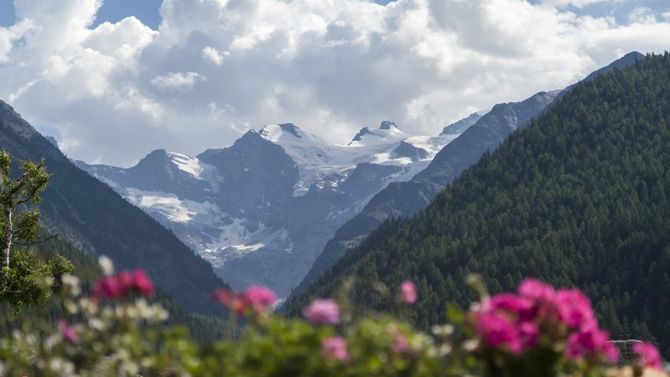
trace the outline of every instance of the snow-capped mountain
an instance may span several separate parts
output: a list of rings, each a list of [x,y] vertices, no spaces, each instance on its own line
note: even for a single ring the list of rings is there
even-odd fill
[[[228,148],[207,150],[195,157],[163,150],[152,151],[136,165],[128,169],[77,162],[79,166],[110,186],[130,202],[141,208],[171,230],[183,241],[210,262],[219,276],[236,289],[252,284],[263,284],[272,288],[281,296],[286,296],[302,279],[322,249],[338,227],[361,211],[370,198],[390,183],[408,180],[426,167],[439,151],[461,133],[443,133],[436,137],[409,136],[394,123],[385,121],[377,128],[364,128],[346,145],[331,144],[291,124],[275,124],[249,131]],[[464,130],[476,121],[470,116],[459,128]]]

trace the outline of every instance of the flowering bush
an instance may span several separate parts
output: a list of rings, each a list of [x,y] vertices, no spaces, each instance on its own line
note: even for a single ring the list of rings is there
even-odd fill
[[[657,350],[652,344],[640,343],[633,346],[638,358],[634,365],[624,370],[614,369],[618,355],[606,332],[599,327],[588,298],[576,290],[557,289],[535,280],[525,280],[515,293],[506,293],[490,297],[483,292],[482,299],[466,313],[451,308],[448,313],[452,323],[433,327],[431,335],[418,331],[406,322],[381,314],[372,314],[359,318],[345,306],[331,299],[316,299],[303,313],[305,319],[289,319],[271,315],[270,311],[277,301],[275,294],[264,287],[252,286],[241,292],[219,289],[212,296],[230,311],[231,326],[236,329],[244,322],[243,332],[229,331],[230,336],[213,345],[202,346],[189,339],[185,329],[166,327],[167,312],[148,298],[155,290],[151,281],[142,270],[114,272],[107,259],[101,262],[107,274],[95,285],[90,297],[83,296],[76,277],[64,274],[63,319],[54,324],[44,323],[16,330],[11,336],[0,340],[0,376],[320,376],[482,376],[516,376],[641,376],[648,367],[660,372],[662,362]],[[396,290],[396,300],[404,305],[412,305],[418,297],[414,283],[404,282]]]
[[[470,314],[469,324],[482,341],[478,350],[490,374],[495,376],[544,375],[555,375],[559,368],[582,370],[589,370],[596,366],[616,363],[619,359],[616,347],[611,343],[607,332],[599,328],[589,299],[578,290],[570,289],[557,290],[537,280],[528,279],[521,283],[516,294],[507,293],[485,298]]]

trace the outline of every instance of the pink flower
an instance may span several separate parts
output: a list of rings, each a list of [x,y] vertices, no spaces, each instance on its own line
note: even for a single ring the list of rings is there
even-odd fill
[[[213,294],[213,298],[227,309],[239,315],[243,315],[247,307],[245,303],[239,295],[232,291],[227,289],[216,289]]]
[[[520,337],[521,337],[524,348],[532,348],[537,344],[539,336],[539,328],[535,323],[531,322],[523,322],[519,327]]]
[[[614,344],[610,342],[608,333],[592,325],[582,328],[569,336],[566,351],[567,357],[574,359],[580,359],[584,357],[598,359],[603,357],[613,363],[618,360],[618,352]]]
[[[532,300],[512,294],[500,294],[495,296],[494,296],[484,303],[484,310],[490,311],[493,310],[501,310],[514,315],[521,321],[527,321],[532,320],[535,316],[535,305]]]
[[[638,357],[641,365],[646,368],[661,369],[663,368],[662,361],[659,351],[655,345],[648,343],[637,343],[633,345],[633,350]]]
[[[92,296],[97,299],[102,298],[113,300],[118,298],[124,295],[124,290],[118,280],[116,276],[107,276],[109,277],[104,277],[97,282],[93,291]]]
[[[151,296],[155,291],[154,285],[143,270],[138,269],[132,272],[124,271],[119,272],[117,275],[104,277],[97,282],[92,294],[93,298],[97,299],[102,298],[113,300],[127,296],[131,293],[135,292],[143,296]]]
[[[555,293],[555,291],[553,287],[540,281],[536,279],[528,278],[521,282],[518,288],[518,293],[523,297],[534,300],[549,301],[553,301]]]
[[[69,342],[73,344],[77,342],[78,338],[76,331],[74,328],[64,321],[60,321],[58,325],[60,333],[63,338]]]
[[[393,337],[391,348],[395,354],[407,353],[410,349],[409,343],[403,333],[394,325],[390,325],[387,329],[388,333]]]
[[[322,351],[325,356],[329,358],[341,361],[346,361],[350,358],[349,354],[347,350],[346,340],[341,337],[330,337],[323,340],[322,345]]]
[[[409,349],[409,344],[406,339],[402,334],[397,334],[394,338],[392,345],[392,348],[393,352],[399,354],[408,352],[410,348]]]
[[[242,315],[250,309],[255,313],[265,313],[277,301],[275,293],[265,287],[259,286],[250,286],[239,294],[227,289],[217,289],[213,294],[213,298],[229,310],[234,312],[238,315]]]
[[[576,329],[584,327],[597,327],[597,321],[592,308],[590,300],[578,289],[564,289],[558,291],[556,295],[556,302],[559,312],[561,321],[571,328]]]
[[[314,324],[338,324],[340,321],[340,310],[338,305],[333,299],[316,299],[304,310],[303,314],[308,320]]]
[[[275,304],[277,300],[276,296],[274,292],[264,287],[260,286],[250,286],[243,291],[241,295],[243,301],[249,306],[257,313],[263,313],[267,311],[269,307]]]
[[[120,287],[122,292],[126,293],[132,290],[134,285],[134,278],[132,274],[130,272],[126,271],[120,271],[116,276],[116,280],[118,283]]]
[[[150,296],[154,294],[155,288],[152,282],[143,270],[139,269],[132,272],[132,286],[137,292],[139,294],[143,296]]]
[[[401,284],[400,288],[403,302],[410,304],[414,304],[417,299],[417,293],[415,284],[411,281],[405,281]]]
[[[477,317],[476,331],[484,339],[487,345],[493,348],[503,347],[514,354],[520,354],[523,350],[523,343],[522,336],[515,323],[507,316],[494,312],[482,312]]]

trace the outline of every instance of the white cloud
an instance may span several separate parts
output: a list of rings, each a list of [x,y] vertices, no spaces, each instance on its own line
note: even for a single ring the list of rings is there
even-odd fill
[[[626,25],[618,24],[613,17],[598,18],[571,13],[565,5],[583,6],[595,0],[549,0],[537,6],[522,0],[397,0],[384,7],[367,0],[256,0],[234,1],[208,0],[165,0],[161,10],[163,22],[155,32],[133,17],[91,28],[101,0],[15,0],[19,23],[0,32],[0,98],[10,101],[27,119],[40,127],[57,128],[63,139],[60,143],[70,156],[90,161],[129,165],[154,147],[191,153],[231,144],[244,130],[270,123],[291,121],[332,141],[345,142],[363,125],[373,126],[383,119],[395,119],[407,133],[436,134],[444,124],[477,109],[485,109],[496,103],[523,99],[537,91],[564,87],[595,69],[632,50],[663,52],[670,37],[670,19],[633,13]]]
[[[225,56],[230,55],[229,51],[220,52],[214,48],[208,46],[208,47],[203,48],[202,53],[203,59],[207,60],[216,65],[221,65],[223,61]]]
[[[198,82],[206,81],[206,78],[200,74],[195,72],[177,72],[175,73],[170,73],[166,75],[154,77],[151,81],[153,85],[161,89],[190,89]]]
[[[597,3],[610,2],[614,3],[615,2],[624,2],[627,0],[543,0],[542,4],[550,6],[559,6],[557,7],[573,6],[577,8],[582,8],[588,5],[596,4]]]
[[[630,23],[651,24],[656,24],[657,20],[655,12],[651,9],[646,7],[636,7],[629,13],[628,19]]]
[[[0,63],[6,63],[9,58],[9,54],[12,50],[14,42],[21,38],[25,32],[31,28],[31,20],[23,20],[9,28],[0,27]]]

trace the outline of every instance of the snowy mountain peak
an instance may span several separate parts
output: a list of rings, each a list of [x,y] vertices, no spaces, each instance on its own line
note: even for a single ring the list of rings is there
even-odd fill
[[[295,125],[291,123],[286,123],[282,124],[275,124],[267,125],[262,128],[258,132],[262,137],[268,140],[275,142],[286,136],[290,136],[295,138],[302,139],[304,134],[302,130]]]
[[[165,149],[157,149],[150,152],[137,163],[134,168],[136,169],[144,167],[153,167],[164,166],[168,164],[170,160],[168,153]]]
[[[367,127],[362,128],[354,137],[348,145],[351,146],[365,146],[380,145],[397,142],[407,137],[405,133],[400,130],[394,122],[383,121],[378,129],[371,129]]]
[[[349,144],[350,145],[355,142],[360,142],[363,138],[366,135],[371,134],[371,133],[368,127],[363,127],[354,137]]]
[[[296,137],[301,138],[300,132],[299,128],[292,123],[285,123],[283,124],[279,124],[279,128],[283,131],[288,133],[291,134]]]
[[[382,130],[390,130],[393,128],[400,130],[399,129],[396,123],[391,121],[382,121],[380,126],[379,129]]]

